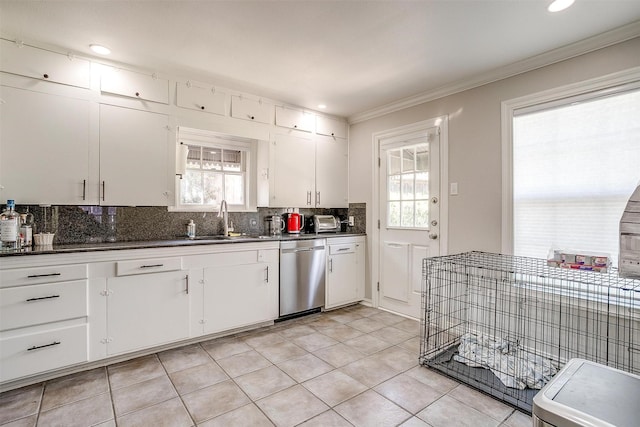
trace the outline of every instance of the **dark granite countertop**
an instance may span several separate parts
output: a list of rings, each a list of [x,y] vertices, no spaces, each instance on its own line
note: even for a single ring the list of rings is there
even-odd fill
[[[363,236],[366,234],[337,232],[335,233],[303,233],[299,235],[291,234],[284,234],[278,237],[264,236],[235,236],[231,237],[215,236],[199,236],[195,239],[181,238],[169,240],[129,241],[90,243],[56,244],[47,246],[35,246],[32,248],[24,248],[20,250],[0,250],[0,257],[12,256],[49,254],[84,252],[137,249],[169,247],[221,244],[233,244],[253,242],[302,240],[318,238],[350,237],[355,236]]]

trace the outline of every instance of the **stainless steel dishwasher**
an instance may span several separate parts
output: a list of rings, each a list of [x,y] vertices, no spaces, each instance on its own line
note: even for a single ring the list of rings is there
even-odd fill
[[[324,306],[325,300],[325,239],[313,239],[309,240],[282,241],[280,245],[280,317],[303,312]]]

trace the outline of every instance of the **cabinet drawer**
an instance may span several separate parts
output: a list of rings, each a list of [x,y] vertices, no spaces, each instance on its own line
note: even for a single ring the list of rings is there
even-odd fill
[[[90,88],[90,61],[78,58],[28,46],[19,46],[11,41],[0,40],[0,69],[6,72],[77,87]]]
[[[178,257],[174,258],[161,258],[124,261],[117,262],[117,276],[121,276],[143,274],[180,270],[182,267],[182,259]]]
[[[42,332],[13,337],[5,339],[0,339],[0,359],[2,367],[0,371],[0,382],[6,381],[70,365],[87,361],[87,324],[58,328]]]
[[[161,103],[165,104],[169,104],[168,91],[168,80],[157,78],[150,75],[114,68],[109,69],[105,68],[101,77],[101,92],[111,93],[119,95]]]
[[[294,109],[279,106],[275,106],[276,124],[278,126],[294,129],[310,132],[313,130],[314,122],[314,114]]]
[[[339,138],[347,138],[347,128],[346,123],[338,120],[326,117],[320,116],[316,116],[316,133],[318,134],[336,137]]]
[[[332,255],[348,253],[352,253],[355,252],[356,248],[356,244],[354,243],[351,243],[347,244],[329,245],[329,254]]]
[[[213,88],[210,89],[196,86],[192,84],[177,83],[177,99],[176,104],[180,107],[197,110],[204,112],[222,115],[225,115],[225,103],[226,97],[225,93],[218,91]]]
[[[0,287],[2,288],[36,284],[58,282],[85,279],[88,277],[87,270],[87,264],[79,264],[77,265],[71,265],[29,268],[4,270],[0,270]]]
[[[264,102],[260,100],[259,101],[237,96],[232,96],[231,112],[231,116],[235,118],[265,123],[269,124],[273,122],[273,105]]]
[[[17,287],[0,289],[0,330],[5,330],[51,322],[87,316],[87,280]]]

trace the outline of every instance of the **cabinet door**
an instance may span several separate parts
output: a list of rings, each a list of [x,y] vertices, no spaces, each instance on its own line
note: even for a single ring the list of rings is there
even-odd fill
[[[18,204],[49,204],[74,205],[86,203],[86,188],[89,171],[89,103],[88,101],[2,86],[0,90],[0,97],[3,101],[0,105],[0,187],[2,199],[15,199]]]
[[[357,256],[353,248],[355,245],[348,245],[348,252],[342,253],[338,252],[333,255],[329,255],[327,266],[326,299],[325,307],[330,308],[357,301],[357,287],[358,271],[356,266]]]
[[[197,110],[204,112],[222,115],[225,115],[225,103],[226,97],[225,93],[211,89],[200,87],[190,84],[177,83],[177,99],[176,103],[180,107]]]
[[[100,108],[100,203],[104,205],[153,206],[166,206],[168,202],[169,176],[168,161],[169,138],[168,117],[164,115],[102,104]]]
[[[316,132],[317,134],[329,136],[343,139],[347,137],[347,126],[345,122],[330,118],[321,116],[317,116],[316,121]]]
[[[276,263],[261,263],[220,267],[204,268],[204,332],[207,334],[273,320],[278,317],[278,301],[277,297],[278,285],[278,267]]]
[[[359,301],[363,300],[365,296],[366,268],[365,269],[366,257],[366,238],[358,238],[356,241],[356,259],[355,257],[357,273],[356,280],[356,300]]]
[[[346,140],[322,137],[316,137],[316,191],[314,200],[316,207],[333,208],[348,207],[348,148]]]
[[[110,93],[138,99],[151,101],[165,104],[169,104],[168,89],[168,80],[157,78],[153,76],[121,69],[104,67],[100,85],[101,92]]]
[[[77,87],[90,88],[90,61],[72,56],[60,54],[28,46],[19,46],[15,43],[5,40],[0,40],[0,70],[11,73]]]
[[[231,112],[231,116],[235,118],[270,124],[273,123],[273,105],[264,102],[260,100],[255,100],[237,96],[232,96]]]
[[[108,356],[145,348],[186,338],[189,336],[189,301],[187,271],[116,277],[107,280],[107,310]]]
[[[313,130],[314,120],[315,116],[311,113],[305,112],[304,111],[280,106],[276,106],[276,125],[283,127],[299,130],[310,132]]]
[[[270,207],[313,207],[315,191],[315,142],[311,139],[294,136],[276,135],[271,143],[270,164]]]

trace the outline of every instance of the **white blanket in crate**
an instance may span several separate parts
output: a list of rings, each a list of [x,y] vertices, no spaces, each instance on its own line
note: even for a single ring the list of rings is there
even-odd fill
[[[458,349],[458,353],[453,359],[472,367],[481,367],[490,369],[501,381],[507,387],[522,389],[528,387],[534,389],[540,389],[555,375],[556,369],[550,360],[518,348],[512,350],[506,340],[496,339],[483,335],[478,335],[467,333],[461,337],[461,342]]]

